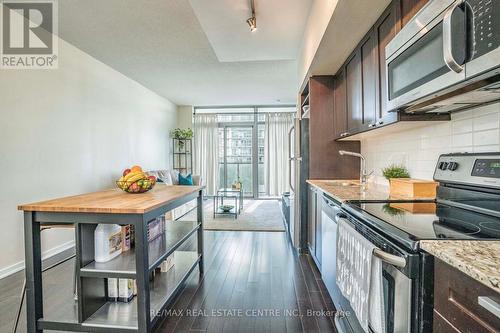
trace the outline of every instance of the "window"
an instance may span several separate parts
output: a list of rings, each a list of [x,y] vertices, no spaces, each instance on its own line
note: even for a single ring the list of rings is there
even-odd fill
[[[225,188],[230,187],[238,180],[242,181],[244,195],[248,197],[259,197],[266,196],[265,175],[265,150],[266,114],[270,112],[295,112],[295,106],[289,106],[287,107],[247,107],[215,108],[195,107],[195,113],[209,113],[218,115],[219,131],[218,130],[219,154],[219,188]]]

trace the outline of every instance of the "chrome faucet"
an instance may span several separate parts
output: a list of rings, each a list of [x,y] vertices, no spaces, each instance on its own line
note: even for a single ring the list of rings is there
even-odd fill
[[[360,158],[361,161],[360,166],[360,184],[361,186],[365,186],[367,181],[367,177],[373,173],[374,172],[367,173],[366,168],[366,162],[365,158],[362,154],[348,151],[340,150],[339,153],[341,155],[347,155],[356,157]]]

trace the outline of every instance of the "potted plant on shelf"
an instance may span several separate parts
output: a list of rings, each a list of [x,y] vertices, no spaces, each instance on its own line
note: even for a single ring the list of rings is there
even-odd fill
[[[178,128],[177,128],[172,131],[172,137],[177,140],[178,140],[178,144],[179,150],[184,150],[185,142],[185,140],[192,139],[193,135],[193,132],[191,128],[184,129]]]

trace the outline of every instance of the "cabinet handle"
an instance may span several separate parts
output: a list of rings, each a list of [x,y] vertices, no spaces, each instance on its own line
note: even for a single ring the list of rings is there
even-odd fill
[[[494,315],[498,318],[500,318],[500,304],[493,300],[492,298],[484,296],[479,296],[478,299],[478,304],[485,309]]]

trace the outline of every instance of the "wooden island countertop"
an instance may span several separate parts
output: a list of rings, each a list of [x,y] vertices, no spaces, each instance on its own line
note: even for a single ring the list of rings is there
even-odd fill
[[[176,185],[172,186],[160,184],[157,184],[153,189],[145,193],[135,194],[127,193],[119,189],[112,189],[44,201],[28,204],[19,205],[17,210],[27,211],[50,212],[98,213],[123,214],[143,214],[183,197],[199,192],[205,186],[180,186]]]

